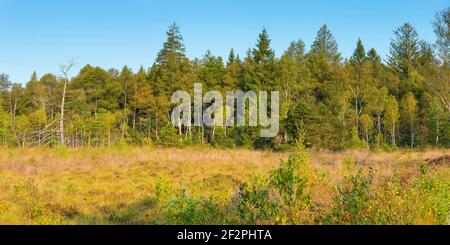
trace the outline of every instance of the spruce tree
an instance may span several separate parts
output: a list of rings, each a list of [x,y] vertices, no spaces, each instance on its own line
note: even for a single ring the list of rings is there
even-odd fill
[[[290,45],[284,54],[285,55],[286,55],[292,60],[300,60],[304,58],[305,54],[305,45],[303,41],[302,40],[298,40],[296,41],[292,41],[290,44]]]
[[[259,35],[256,46],[252,51],[253,57],[256,63],[256,64],[260,64],[268,62],[273,62],[275,58],[275,54],[274,50],[270,48],[270,45],[271,41],[269,37],[266,29],[264,28],[262,32]]]
[[[323,25],[318,32],[314,42],[313,43],[311,47],[311,52],[316,54],[317,55],[326,57],[329,62],[334,63],[339,63],[341,60],[341,56],[338,50],[338,45],[336,42],[334,37],[328,28],[327,25]]]
[[[409,23],[405,23],[405,24],[398,28],[394,31],[395,37],[391,41],[388,59],[388,63],[391,68],[400,75],[403,80],[407,79],[415,67],[417,61],[419,50],[419,41],[417,32],[413,26]]]
[[[170,96],[175,91],[181,89],[187,89],[188,84],[186,80],[191,73],[191,65],[185,54],[185,48],[183,42],[183,38],[181,34],[179,26],[173,23],[167,32],[167,38],[157,56],[155,63],[151,69],[151,76],[154,88],[154,92],[157,94],[163,94],[166,96]]]
[[[370,49],[367,53],[367,58],[370,62],[374,63],[378,63],[381,62],[381,58],[378,54],[374,48]]]
[[[356,49],[355,49],[353,54],[350,59],[350,63],[358,65],[361,65],[366,59],[366,53],[363,45],[361,39],[358,39]]]

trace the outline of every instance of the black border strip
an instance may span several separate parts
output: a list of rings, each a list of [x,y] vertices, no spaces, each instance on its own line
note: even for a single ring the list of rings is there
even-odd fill
[[[205,244],[205,240],[179,240],[178,236],[185,232],[211,232],[212,235],[208,243],[241,243],[256,242],[260,244],[280,242],[334,242],[338,241],[353,242],[389,242],[410,241],[414,242],[421,241],[431,242],[444,241],[450,242],[450,226],[348,226],[344,225],[336,226],[240,226],[233,225],[227,226],[208,226],[204,225],[194,226],[122,226],[0,226],[0,243],[7,241],[15,243],[19,241],[69,243],[79,244],[86,242],[103,242],[125,244],[146,242],[173,242],[188,243],[192,242]],[[251,240],[247,237],[235,236],[244,230],[257,231],[262,230],[261,235],[253,236]],[[222,240],[225,231],[232,231],[232,234],[228,233],[228,240]],[[270,231],[270,239],[266,235],[266,231]],[[238,240],[234,238],[242,238]]]

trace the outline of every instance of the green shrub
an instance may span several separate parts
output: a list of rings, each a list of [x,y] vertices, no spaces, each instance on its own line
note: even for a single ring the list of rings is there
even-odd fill
[[[372,198],[369,191],[372,183],[372,175],[370,172],[368,176],[364,176],[361,170],[359,170],[356,175],[353,175],[344,177],[344,183],[337,188],[337,192],[333,200],[333,209],[331,213],[331,218],[329,221],[333,223],[346,224],[364,224],[369,223],[367,219],[367,209]]]
[[[47,207],[44,202],[41,201],[39,197],[39,193],[36,187],[33,183],[29,182],[22,182],[24,183],[15,184],[13,187],[12,196],[15,203],[19,205],[27,222],[33,224],[53,224],[57,223],[57,219],[51,212],[50,208]]]
[[[278,208],[275,203],[271,202],[269,195],[270,188],[269,184],[270,179],[265,176],[260,174],[256,174],[250,181],[242,183],[239,188],[237,206],[237,210],[240,217],[244,223],[249,224],[254,224],[258,221],[263,220],[267,220],[271,217],[276,213]]]
[[[419,204],[418,211],[424,216],[430,215],[433,222],[440,224],[447,224],[450,214],[450,183],[442,179],[437,172],[433,169],[429,169],[428,165],[421,165],[421,173],[418,178],[414,181],[413,186],[414,190],[416,190],[419,198]]]
[[[290,155],[287,161],[282,161],[279,168],[271,172],[270,176],[257,175],[251,181],[241,184],[239,191],[238,202],[237,206],[239,214],[244,223],[253,223],[283,224],[288,223],[292,224],[304,222],[312,216],[312,207],[311,194],[308,189],[308,184],[307,167],[308,159],[304,150],[303,146],[297,148],[296,152]]]
[[[155,187],[156,199],[161,202],[166,200],[169,199],[172,193],[173,189],[172,187],[167,180],[163,178],[159,178],[155,184]]]
[[[161,128],[159,135],[159,139],[157,140],[157,144],[165,147],[169,147],[180,146],[181,144],[181,136],[179,136],[176,129],[169,123],[165,127]]]
[[[215,133],[214,137],[213,137],[211,142],[212,146],[216,147],[231,148],[236,148],[235,141],[234,143],[234,139],[225,134],[225,132],[224,128],[218,128]]]
[[[164,223],[173,224],[181,224],[185,225],[194,224],[218,224],[222,223],[222,215],[220,215],[217,205],[207,199],[195,198],[189,197],[184,191],[181,195],[169,200],[163,205],[162,209],[162,213],[164,217]]]

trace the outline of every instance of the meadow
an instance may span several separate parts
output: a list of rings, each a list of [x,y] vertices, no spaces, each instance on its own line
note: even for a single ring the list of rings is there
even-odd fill
[[[307,150],[300,147],[290,152],[279,152],[236,149],[225,150],[209,148],[173,148],[119,147],[89,149],[47,148],[28,148],[24,149],[0,148],[0,224],[448,224],[450,215],[450,149],[414,151],[401,150],[390,152],[352,151],[338,152]]]

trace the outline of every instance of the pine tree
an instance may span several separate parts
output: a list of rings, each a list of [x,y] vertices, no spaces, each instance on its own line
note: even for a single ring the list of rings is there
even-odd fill
[[[391,41],[388,59],[388,64],[395,72],[399,73],[402,79],[406,80],[409,76],[415,67],[417,61],[419,49],[419,43],[417,31],[415,29],[411,24],[407,23],[398,28],[394,31],[395,37]]]
[[[198,81],[203,83],[205,87],[204,89],[220,91],[226,91],[225,76],[225,68],[221,57],[216,57],[208,50],[204,56],[202,60],[202,65],[199,71],[198,77]]]
[[[239,60],[239,56],[235,56],[233,48],[230,52],[225,72],[224,79],[226,86],[226,91],[231,91],[234,89],[238,88],[238,86],[241,74],[242,69],[241,65],[241,61]]]
[[[10,83],[9,76],[7,74],[3,73],[1,73],[0,76],[0,92],[4,92],[8,91],[11,86],[11,81]]]
[[[274,50],[270,48],[270,44],[271,40],[270,40],[266,29],[264,28],[260,34],[259,35],[256,46],[252,51],[253,57],[257,65],[262,64],[269,62],[273,62],[275,58],[275,54]]]
[[[185,54],[185,48],[183,42],[183,38],[181,34],[179,26],[173,23],[167,32],[167,38],[163,45],[163,47],[158,53],[155,63],[151,69],[151,76],[153,83],[155,93],[160,94],[164,94],[169,97],[174,91],[181,89],[187,89],[186,79],[191,73],[191,66]]]
[[[363,45],[361,39],[358,39],[357,44],[357,46],[353,54],[350,59],[350,63],[357,65],[361,65],[366,59],[366,53]]]
[[[341,56],[339,52],[338,51],[338,46],[336,42],[334,37],[328,28],[327,25],[323,25],[318,32],[314,42],[313,43],[311,47],[311,52],[315,53],[317,55],[326,57],[327,60],[332,63],[339,63],[341,60]]]
[[[171,62],[170,59],[174,58],[179,60],[184,58],[185,56],[185,48],[183,42],[183,38],[181,34],[179,26],[174,22],[169,28],[169,29],[166,34],[167,38],[163,45],[163,47],[159,52],[156,59],[156,63],[163,64],[167,64]]]
[[[270,91],[274,86],[275,58],[275,54],[274,50],[270,46],[270,40],[266,29],[262,29],[264,30],[259,34],[257,42],[256,47],[252,49],[247,51],[247,55],[243,62],[243,73],[241,77],[240,86],[242,90],[246,91],[250,90],[259,91],[263,90]]]
[[[284,55],[288,56],[291,60],[300,60],[304,58],[305,54],[305,45],[303,41],[302,40],[298,40],[296,41],[292,41],[290,44],[290,45],[284,54]]]
[[[367,58],[370,62],[375,63],[381,62],[381,58],[378,54],[374,48],[370,49],[367,53]]]
[[[227,63],[227,67],[231,65],[236,62],[236,58],[235,56],[234,49],[231,49],[229,54]]]

